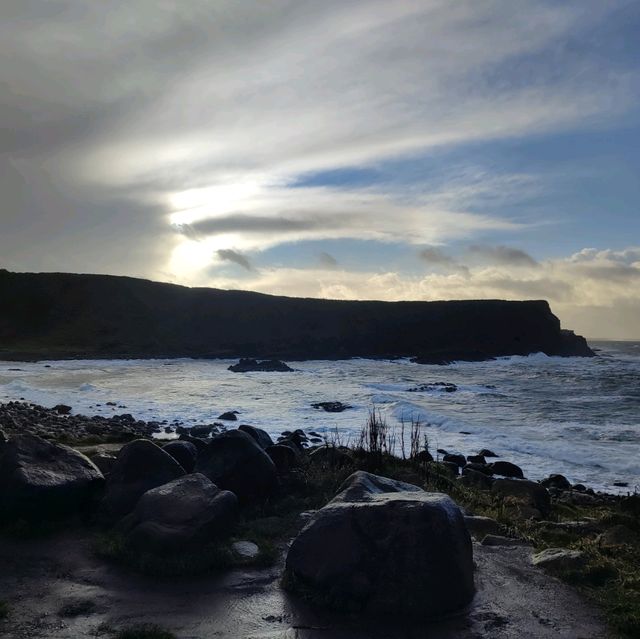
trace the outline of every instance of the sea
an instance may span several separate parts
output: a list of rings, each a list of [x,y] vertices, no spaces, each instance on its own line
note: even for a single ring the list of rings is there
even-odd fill
[[[71,405],[74,413],[88,415],[132,414],[136,419],[162,421],[189,426],[214,423],[223,412],[237,410],[239,422],[261,427],[274,436],[299,428],[348,445],[358,442],[358,435],[370,412],[376,410],[395,434],[397,455],[402,422],[419,421],[429,449],[435,457],[438,449],[472,455],[485,448],[522,467],[526,476],[537,481],[553,473],[563,473],[570,481],[607,492],[620,493],[640,491],[640,342],[590,341],[598,356],[593,358],[562,358],[536,354],[501,358],[485,362],[462,362],[444,366],[414,364],[407,359],[393,360],[362,359],[290,362],[293,373],[233,373],[227,367],[237,360],[79,360],[24,363],[0,362],[0,402],[23,400],[50,407],[60,403]],[[350,405],[345,411],[331,414],[311,404],[337,401]]]

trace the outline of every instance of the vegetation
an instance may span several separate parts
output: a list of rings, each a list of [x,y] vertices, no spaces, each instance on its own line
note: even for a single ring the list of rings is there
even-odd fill
[[[10,608],[9,604],[5,601],[4,600],[0,600],[0,621],[5,619],[9,617],[10,613]]]

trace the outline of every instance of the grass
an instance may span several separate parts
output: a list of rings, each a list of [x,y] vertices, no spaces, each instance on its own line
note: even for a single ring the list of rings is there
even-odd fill
[[[0,600],[0,621],[8,618],[10,614],[11,610],[10,606],[9,605],[6,601],[2,600]]]

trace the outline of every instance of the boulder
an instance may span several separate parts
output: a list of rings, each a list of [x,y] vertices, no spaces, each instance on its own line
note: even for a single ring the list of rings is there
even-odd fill
[[[167,483],[184,475],[185,471],[179,463],[167,452],[149,440],[138,439],[128,443],[119,452],[114,465],[107,479],[105,495],[102,504],[102,509],[107,518],[119,518],[132,511],[140,497],[147,491]]]
[[[255,559],[260,554],[260,550],[258,546],[254,543],[250,541],[236,541],[231,546],[232,551],[239,557],[243,559],[248,560]]]
[[[185,441],[190,443],[194,445],[199,452],[207,448],[208,442],[198,437],[192,436],[186,433],[184,433],[179,435],[179,441]]]
[[[413,485],[358,471],[347,479],[338,495],[322,509],[316,512],[291,545],[286,560],[284,583],[290,589],[303,591],[315,595],[327,604],[373,614],[426,617],[445,614],[461,609],[470,602],[474,594],[472,545],[461,511],[447,495],[425,492]]]
[[[237,411],[227,411],[219,416],[218,419],[228,421],[236,421],[237,419]]]
[[[508,498],[513,502],[534,508],[544,515],[548,514],[550,510],[550,496],[548,491],[538,483],[527,480],[507,479],[495,479],[491,489],[494,494],[504,499]]]
[[[586,558],[583,552],[564,548],[550,548],[535,554],[532,559],[533,565],[553,573],[575,570],[582,568],[586,562]]]
[[[462,472],[462,476],[458,480],[462,485],[471,488],[475,488],[481,490],[491,490],[493,481],[491,477],[481,472],[465,467]]]
[[[145,492],[138,501],[133,511],[119,523],[118,528],[124,534],[127,545],[133,548],[157,553],[185,549],[192,550],[194,545],[201,544],[222,536],[230,531],[237,518],[238,504],[236,496],[231,492],[221,490],[202,474],[197,473],[184,476]]]
[[[338,401],[333,401],[331,402],[321,402],[313,403],[312,407],[316,409],[321,409],[325,411],[325,412],[336,413],[342,412],[352,407],[351,406]]]
[[[461,454],[445,454],[443,457],[443,461],[446,462],[455,463],[460,469],[466,465],[467,461],[465,456]]]
[[[489,449],[483,449],[477,454],[486,458],[494,458],[499,456]]]
[[[467,462],[470,463],[477,464],[486,465],[486,460],[485,456],[481,455],[469,455],[467,458]]]
[[[476,463],[472,462],[467,464],[463,469],[463,475],[465,470],[472,470],[484,474],[488,476],[492,476],[494,474],[492,468],[488,464]]]
[[[105,476],[110,473],[116,460],[115,456],[108,453],[102,452],[98,452],[89,458],[99,469]]]
[[[516,465],[512,463],[504,461],[498,461],[492,463],[489,465],[492,470],[494,474],[500,475],[504,477],[524,479],[524,475],[522,469]]]
[[[33,435],[16,435],[0,445],[0,519],[19,518],[30,520],[54,519],[82,512],[94,502],[104,484],[103,473],[86,456],[64,445],[56,444]]]
[[[266,448],[265,451],[269,456],[273,462],[279,474],[287,473],[293,468],[299,465],[299,454],[290,446],[278,444]]]
[[[238,496],[239,500],[245,502],[265,498],[271,493],[277,482],[275,465],[269,456],[252,437],[245,432],[238,430],[232,430],[224,433],[213,439],[199,455],[196,465],[196,472],[202,473],[221,488],[232,491]]]
[[[55,406],[52,410],[57,413],[61,415],[67,415],[71,412],[72,408],[72,407],[67,405],[61,404]]]
[[[422,450],[415,455],[411,460],[420,463],[429,463],[434,461],[432,454],[427,450]]]
[[[268,360],[258,361],[254,359],[246,358],[242,358],[237,364],[229,366],[227,369],[233,372],[293,372],[293,369],[283,362],[276,360]]]
[[[241,425],[237,429],[244,432],[251,436],[263,449],[275,445],[271,437],[265,430],[255,427],[248,425]]]
[[[198,453],[198,450],[194,444],[188,441],[177,440],[168,443],[163,448],[163,450],[172,456],[182,467],[187,473],[191,473],[194,469]]]
[[[551,474],[548,478],[544,479],[539,483],[547,489],[570,490],[571,488],[571,484],[568,479],[564,476],[560,474]]]

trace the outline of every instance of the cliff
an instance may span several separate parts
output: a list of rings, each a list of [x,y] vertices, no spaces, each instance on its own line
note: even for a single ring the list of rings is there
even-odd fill
[[[552,355],[594,355],[584,339],[562,329],[546,301],[509,302],[496,300],[428,302],[343,301],[279,297],[250,292],[186,287],[126,277],[51,273],[15,273],[0,270],[0,359],[104,358],[131,357],[276,357],[286,359],[318,359],[413,356],[426,363],[439,363],[455,359],[484,359],[496,356],[542,352]]]

